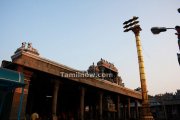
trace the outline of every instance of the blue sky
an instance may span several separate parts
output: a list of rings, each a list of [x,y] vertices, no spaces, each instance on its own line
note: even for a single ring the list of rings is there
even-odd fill
[[[145,69],[147,77],[147,83],[149,94],[155,94],[167,92],[174,92],[178,89],[180,89],[180,67],[178,63],[176,54],[178,51],[177,38],[174,34],[175,30],[170,30],[165,33],[162,33],[158,35],[153,35],[150,30],[153,26],[175,27],[176,25],[180,25],[180,13],[176,12],[180,4],[180,0],[153,0],[149,1],[139,0],[134,1],[126,0],[70,0],[67,1],[63,0],[30,0],[32,1],[18,0],[14,1],[10,0],[0,0],[0,39],[1,43],[0,52],[0,61],[5,60],[11,60],[11,57],[16,49],[21,46],[21,42],[31,42],[34,48],[38,49],[41,56],[80,70],[86,70],[94,62],[96,63],[101,58],[105,59],[115,64],[118,69],[121,76],[126,87],[134,89],[140,86],[139,74],[135,40],[133,32],[123,33],[123,22],[129,19],[133,16],[138,16],[142,30],[140,35],[142,44],[145,64]]]

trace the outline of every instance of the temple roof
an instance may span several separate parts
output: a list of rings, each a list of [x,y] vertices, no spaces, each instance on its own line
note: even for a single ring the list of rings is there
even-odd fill
[[[115,72],[118,72],[117,68],[114,66],[114,64],[107,61],[101,58],[101,59],[97,64],[97,66],[102,66]]]
[[[28,45],[26,46],[27,43],[25,42],[23,42],[21,47],[20,47],[16,50],[14,54],[16,54],[20,52],[20,51],[24,51],[29,52],[35,55],[39,55],[38,51],[36,51],[38,50],[32,47],[32,43],[28,43]]]

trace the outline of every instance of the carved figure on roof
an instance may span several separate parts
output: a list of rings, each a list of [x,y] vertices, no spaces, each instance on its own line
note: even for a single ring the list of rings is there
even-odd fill
[[[15,52],[16,53],[17,53],[21,51],[25,50],[26,44],[26,42],[22,42],[22,46],[18,48]]]
[[[26,42],[22,42],[22,44],[21,48],[24,49],[25,49],[26,45]]]
[[[28,50],[32,50],[33,48],[32,47],[32,43],[28,43],[28,47],[27,48]]]
[[[30,52],[34,54],[39,55],[38,51],[34,48],[32,47],[32,43],[28,43],[27,48],[26,45],[27,43],[26,42],[22,42],[21,48],[20,46],[15,52],[15,54],[21,51]]]
[[[38,51],[34,48],[32,47],[32,43],[28,43],[28,45],[27,50],[28,50],[33,53],[39,55]]]

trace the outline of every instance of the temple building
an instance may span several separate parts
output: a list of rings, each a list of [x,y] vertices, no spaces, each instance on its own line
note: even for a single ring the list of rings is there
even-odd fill
[[[154,96],[150,96],[150,102],[151,110],[154,115],[154,118],[160,120],[179,120],[180,118],[180,90],[176,90],[178,91],[174,94],[173,93],[169,93],[159,94]]]
[[[101,58],[97,65],[94,64],[89,67],[87,71],[78,70],[42,57],[40,55],[38,51],[34,48],[30,42],[26,47],[26,43],[22,43],[22,46],[15,51],[14,55],[12,55],[12,61],[2,61],[1,67],[7,69],[16,71],[24,75],[24,81],[25,85],[24,88],[17,88],[12,91],[12,103],[11,108],[7,114],[10,120],[17,120],[20,97],[23,91],[24,96],[22,103],[22,107],[20,115],[20,119],[24,120],[24,119],[29,117],[34,112],[38,113],[42,120],[118,120],[135,119],[139,119],[140,111],[140,107],[137,105],[142,102],[142,97],[141,92],[136,91],[125,87],[121,77],[116,67],[111,63]]]
[[[101,58],[101,60],[96,64],[98,65],[94,65],[94,63],[89,67],[88,72],[90,74],[95,74],[93,75],[97,76],[102,79],[109,81],[113,83],[115,83],[121,86],[124,86],[124,83],[122,83],[122,80],[120,76],[118,76],[118,71],[116,67],[115,68],[114,64],[111,63]]]

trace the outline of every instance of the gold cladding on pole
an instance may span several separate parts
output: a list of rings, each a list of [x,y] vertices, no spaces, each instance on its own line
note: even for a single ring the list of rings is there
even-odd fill
[[[150,109],[148,98],[146,82],[146,79],[144,67],[144,62],[143,57],[141,44],[140,39],[140,32],[142,29],[141,30],[140,25],[137,25],[138,21],[134,21],[138,19],[138,17],[133,17],[133,18],[129,20],[124,22],[124,28],[125,28],[124,32],[128,32],[128,31],[132,30],[135,35],[136,41],[137,52],[138,56],[139,70],[140,74],[140,78],[142,94],[142,110],[140,115],[140,119],[143,120],[154,120],[152,115]]]

